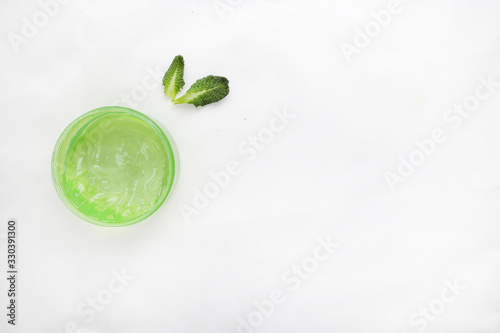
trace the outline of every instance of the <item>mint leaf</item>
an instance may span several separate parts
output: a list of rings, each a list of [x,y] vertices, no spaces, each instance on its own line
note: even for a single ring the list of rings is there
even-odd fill
[[[195,82],[184,95],[172,101],[175,104],[187,103],[195,105],[195,107],[202,106],[216,102],[228,95],[229,91],[229,82],[227,78],[223,77],[210,75]]]
[[[182,56],[178,54],[173,60],[169,68],[165,74],[163,80],[164,89],[165,95],[169,97],[174,100],[177,94],[183,87],[185,83],[183,79],[184,67],[184,60]]]

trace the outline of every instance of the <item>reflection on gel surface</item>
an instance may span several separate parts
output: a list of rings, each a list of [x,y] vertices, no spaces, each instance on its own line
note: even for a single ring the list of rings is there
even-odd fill
[[[154,177],[160,172],[167,169],[167,157],[159,138],[150,126],[141,120],[125,116],[120,117],[108,116],[109,120],[100,118],[97,124],[88,126],[81,137],[76,140],[67,155],[64,186],[69,200],[81,210],[96,212],[96,218],[102,221],[114,221],[118,222],[130,215],[140,215],[150,210],[155,200],[165,186],[161,177]]]

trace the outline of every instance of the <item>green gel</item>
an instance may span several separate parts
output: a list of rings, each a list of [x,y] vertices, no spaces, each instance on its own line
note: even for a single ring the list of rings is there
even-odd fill
[[[175,177],[175,160],[172,145],[162,130],[150,119],[137,111],[120,107],[104,107],[89,112],[80,117],[68,126],[59,139],[54,152],[52,163],[53,180],[59,195],[68,208],[79,217],[91,223],[106,226],[123,226],[136,223],[148,217],[158,209],[171,191]]]

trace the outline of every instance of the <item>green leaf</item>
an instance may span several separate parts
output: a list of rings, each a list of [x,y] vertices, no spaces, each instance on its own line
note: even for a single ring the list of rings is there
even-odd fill
[[[184,60],[182,56],[178,54],[173,60],[169,68],[165,74],[163,80],[164,89],[165,95],[169,97],[174,100],[177,94],[183,87],[185,83],[183,79],[184,65]]]
[[[195,82],[189,89],[186,94],[175,100],[172,102],[175,104],[187,103],[192,104],[197,107],[202,106],[219,101],[229,94],[229,82],[227,78],[223,77],[210,75]]]

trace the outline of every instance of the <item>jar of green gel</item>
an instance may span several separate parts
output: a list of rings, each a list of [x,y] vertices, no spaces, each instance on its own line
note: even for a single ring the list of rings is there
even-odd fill
[[[172,139],[168,139],[164,131],[153,121],[142,113],[126,108],[113,106],[95,109],[79,117],[66,128],[58,140],[53,153],[52,162],[52,178],[58,194],[66,206],[77,216],[96,225],[107,226],[127,226],[143,220],[155,212],[162,204],[172,190],[176,176],[176,168],[175,147]]]

